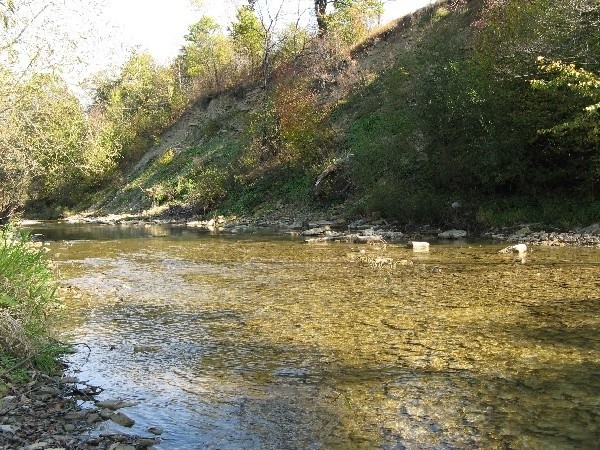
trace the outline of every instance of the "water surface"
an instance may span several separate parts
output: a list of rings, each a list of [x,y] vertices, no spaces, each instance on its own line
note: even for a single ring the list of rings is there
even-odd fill
[[[349,244],[310,245],[290,237],[248,236],[226,237],[159,227],[62,226],[33,229],[49,241],[65,287],[66,314],[60,325],[61,334],[88,345],[71,362],[80,377],[105,388],[104,397],[141,401],[139,405],[124,411],[137,421],[132,431],[146,436],[149,425],[165,428],[160,449],[327,448],[459,449],[468,448],[596,448],[600,438],[600,249],[536,248],[524,261],[514,255],[497,254],[502,245],[467,243],[433,246],[430,254],[414,254],[397,244],[382,248]],[[395,266],[371,267],[367,262],[379,257],[391,258]],[[116,425],[103,424],[111,430],[126,431]]]

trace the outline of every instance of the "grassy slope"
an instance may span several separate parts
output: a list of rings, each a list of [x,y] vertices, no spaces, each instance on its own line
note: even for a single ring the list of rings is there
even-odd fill
[[[470,7],[452,11],[440,5],[429,7],[387,26],[350,52],[347,57],[317,76],[329,81],[318,88],[318,106],[329,113],[322,126],[331,132],[328,147],[308,163],[285,164],[276,156],[257,155],[251,144],[256,136],[257,123],[264,123],[265,93],[258,88],[241,89],[198,102],[182,122],[174,126],[159,145],[104,208],[103,212],[162,211],[169,206],[174,213],[195,214],[223,212],[273,214],[284,207],[314,210],[335,206],[337,212],[367,215],[373,213],[411,223],[434,223],[447,226],[472,226],[510,225],[522,222],[543,221],[565,226],[597,220],[600,215],[597,204],[568,202],[550,195],[529,198],[526,190],[513,188],[521,181],[529,130],[521,130],[507,119],[497,120],[498,114],[510,118],[513,106],[510,92],[496,96],[493,80],[469,61],[472,44],[472,24],[482,2],[470,1]],[[313,185],[319,174],[334,161],[345,161],[342,175],[353,188],[340,195],[333,193],[317,198],[313,195]],[[452,208],[451,203],[460,201],[461,209]]]

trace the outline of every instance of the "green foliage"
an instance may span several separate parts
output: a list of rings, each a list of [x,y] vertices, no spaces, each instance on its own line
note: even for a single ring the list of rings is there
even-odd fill
[[[320,159],[327,151],[330,139],[330,130],[327,123],[328,107],[324,106],[317,106],[318,100],[316,92],[312,90],[308,82],[300,77],[288,76],[278,81],[274,89],[273,97],[275,113],[277,118],[278,131],[280,142],[281,158],[291,164],[296,164],[309,167]]]
[[[240,152],[239,143],[218,133],[201,144],[178,151],[170,148],[152,162],[130,182],[127,188],[122,191],[114,201],[120,207],[133,204],[146,208],[161,206],[178,206],[197,213],[204,213],[209,211],[231,192],[233,183],[231,169]]]
[[[134,54],[124,66],[118,78],[99,82],[92,117],[98,117],[99,126],[94,138],[96,154],[103,152],[123,159],[123,163],[127,164],[139,158],[146,149],[155,142],[158,136],[180,113],[187,103],[187,99],[177,79],[174,68],[165,68],[156,64],[151,56],[146,54]]]
[[[310,200],[315,177],[314,172],[283,166],[278,166],[256,178],[250,179],[246,176],[238,176],[236,192],[229,196],[223,205],[223,209],[239,214],[251,214],[261,210],[272,210],[284,204],[295,205],[306,205]]]
[[[543,133],[556,134],[562,136],[583,132],[583,136],[579,136],[580,143],[600,145],[600,75],[591,72],[581,68],[577,68],[575,64],[568,64],[561,61],[548,61],[542,57],[537,57],[539,67],[543,73],[549,74],[551,78],[547,80],[539,79],[531,80],[533,89],[556,91],[566,90],[584,99],[589,99],[592,103],[587,105],[571,120],[557,124],[545,130],[539,130]]]
[[[17,357],[29,357],[38,353],[47,344],[48,312],[57,305],[57,299],[55,294],[56,286],[52,271],[49,267],[42,251],[33,247],[26,235],[22,235],[11,228],[2,228],[0,232],[0,351],[4,354],[8,354]]]
[[[594,197],[598,179],[598,61],[588,47],[598,49],[598,36],[590,24],[598,23],[598,3],[580,0],[565,4],[540,0],[526,3],[508,0],[483,9],[455,7],[431,9],[421,24],[422,30],[413,38],[419,43],[398,55],[396,67],[377,75],[374,82],[355,91],[333,114],[346,130],[344,150],[352,154],[351,171],[359,200],[354,204],[362,212],[377,211],[404,221],[427,221],[447,224],[475,217],[476,207],[458,217],[448,207],[455,199],[463,199],[465,204],[488,203],[476,214],[479,221],[492,223],[498,217],[511,222],[538,215],[557,221],[560,215],[593,221],[593,215],[561,211],[554,215],[548,214],[546,197],[581,198],[582,211],[592,211],[587,205]],[[513,207],[505,217],[489,205],[513,198],[522,200],[526,194],[535,199],[522,210]],[[579,59],[585,68],[560,61]],[[537,57],[541,54],[562,56],[554,59]]]
[[[113,155],[87,151],[91,133],[88,120],[78,101],[69,91],[65,83],[58,77],[46,74],[35,74],[29,79],[21,82],[8,72],[3,72],[0,83],[6,89],[0,97],[0,109],[3,120],[0,126],[0,144],[3,148],[2,163],[0,170],[0,209],[7,215],[21,207],[29,199],[39,199],[49,203],[57,201],[70,205],[82,198],[73,195],[72,185],[86,184],[93,176],[97,179],[102,176],[106,167],[110,167]]]
[[[355,43],[367,36],[369,29],[378,24],[378,22],[384,11],[382,0],[354,0],[350,1],[342,0],[338,1],[334,0],[333,3],[335,10],[327,16],[327,26],[328,32],[335,35],[348,45]]]
[[[494,139],[499,142],[504,130],[521,130],[516,134],[519,145],[507,153],[518,163],[515,180],[512,184],[517,191],[527,192],[535,196],[548,194],[584,196],[593,199],[598,178],[598,149],[597,117],[592,106],[598,102],[597,88],[593,88],[595,75],[600,68],[597,58],[600,46],[597,27],[600,23],[600,4],[591,0],[573,0],[566,2],[539,0],[526,3],[508,0],[502,6],[486,10],[483,17],[486,26],[478,33],[473,62],[491,74],[496,84],[493,100],[500,98],[503,108],[498,111],[499,117],[504,117]],[[520,109],[514,110],[514,98],[520,98]],[[573,61],[567,65],[560,61]],[[586,71],[577,66],[586,66]]]
[[[264,58],[266,37],[267,38],[266,32],[252,8],[248,6],[243,6],[237,9],[236,17],[236,21],[231,24],[231,35],[235,49],[242,59],[242,63],[247,65],[250,69],[251,73],[260,66]]]
[[[225,84],[225,74],[226,68],[231,66],[233,62],[233,46],[231,40],[221,33],[221,29],[217,22],[212,18],[208,16],[203,16],[200,21],[189,26],[189,33],[185,37],[187,43],[183,49],[183,59],[186,72],[190,77],[195,78],[208,79],[210,85],[220,88]]]
[[[216,167],[206,167],[192,172],[192,177],[185,180],[180,180],[186,182],[180,184],[186,188],[186,204],[190,205],[196,212],[204,212],[211,209],[221,200],[227,195],[230,181],[230,176],[226,170]]]
[[[279,39],[280,41],[277,51],[276,58],[280,63],[281,65],[297,59],[304,55],[310,44],[311,38],[309,31],[305,28],[301,27],[298,23],[292,23],[282,29]]]
[[[564,229],[571,229],[575,227],[596,222],[600,216],[600,205],[596,202],[559,196],[549,197],[514,196],[508,197],[482,200],[477,206],[475,218],[477,223],[482,227],[495,227],[518,226],[524,223],[539,223],[546,224]]]
[[[262,109],[253,113],[248,124],[248,146],[241,160],[246,171],[253,177],[275,166],[309,168],[323,159],[328,153],[331,140],[331,130],[327,122],[328,107],[317,107],[317,94],[311,88],[306,79],[290,72],[280,73],[270,96],[264,103]]]

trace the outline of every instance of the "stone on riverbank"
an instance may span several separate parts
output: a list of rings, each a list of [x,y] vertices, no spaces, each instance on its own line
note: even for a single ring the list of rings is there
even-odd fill
[[[0,450],[25,449],[76,448],[97,449],[115,448],[115,444],[129,445],[133,448],[148,448],[157,443],[156,439],[122,435],[93,437],[86,432],[104,417],[96,408],[80,409],[77,403],[83,394],[83,400],[91,400],[90,395],[84,392],[102,392],[97,388],[88,386],[76,379],[58,376],[51,377],[35,372],[30,372],[31,382],[17,385],[7,381],[2,385],[6,388],[0,399]],[[120,414],[106,409],[111,415]]]
[[[131,427],[135,424],[135,420],[131,419],[130,417],[119,411],[111,415],[110,420],[122,426],[127,427]]]
[[[453,230],[448,230],[438,234],[439,239],[453,239],[451,240],[463,239],[467,237],[467,232],[464,230],[451,229]]]
[[[510,246],[509,246],[499,251],[499,253],[511,253],[515,252],[521,254],[526,253],[528,250],[527,246],[528,245],[520,243],[522,244],[518,244]]]

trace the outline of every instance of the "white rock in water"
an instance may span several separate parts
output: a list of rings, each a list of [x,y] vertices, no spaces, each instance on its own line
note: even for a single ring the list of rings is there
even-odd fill
[[[512,246],[509,246],[499,251],[501,252],[498,253],[507,253],[516,252],[521,253],[519,254],[526,253],[528,250],[527,245],[522,243],[521,244],[517,244]]]
[[[409,241],[407,245],[408,247],[413,249],[413,252],[429,252],[429,250],[430,244],[427,242],[423,242]]]
[[[517,244],[511,247],[514,252],[523,253],[524,253],[528,251],[527,245],[522,243],[521,244]]]
[[[468,233],[464,230],[462,230],[453,229],[438,234],[438,237],[444,239],[461,239],[466,237]]]

